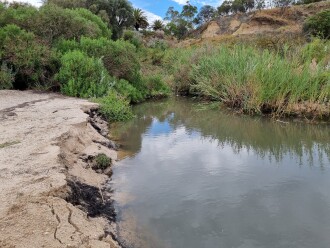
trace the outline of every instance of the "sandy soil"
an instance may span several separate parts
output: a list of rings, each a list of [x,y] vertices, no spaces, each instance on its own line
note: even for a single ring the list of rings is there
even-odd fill
[[[65,97],[55,94],[36,93],[29,91],[22,92],[14,91],[0,91],[0,243],[0,248],[18,247],[30,248],[45,247],[49,248],[62,247],[117,247],[117,245],[105,232],[109,227],[108,222],[102,218],[89,218],[85,212],[64,200],[68,192],[67,178],[74,179],[86,184],[100,188],[108,177],[92,171],[80,157],[85,156],[93,156],[101,152],[116,160],[116,152],[103,145],[109,141],[96,131],[88,121],[89,116],[83,112],[98,106],[85,100]]]

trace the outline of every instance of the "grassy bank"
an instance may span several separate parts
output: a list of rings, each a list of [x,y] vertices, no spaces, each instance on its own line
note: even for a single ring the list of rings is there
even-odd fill
[[[204,45],[196,47],[174,49],[168,51],[163,62],[168,73],[172,75],[171,86],[176,92],[187,93],[191,95],[197,95],[207,99],[219,101],[226,106],[237,109],[245,113],[256,114],[268,113],[277,116],[302,116],[310,118],[328,118],[330,113],[330,42],[315,39],[310,43],[292,48],[283,44],[281,51],[274,51],[267,49],[261,49],[255,46],[240,44]]]

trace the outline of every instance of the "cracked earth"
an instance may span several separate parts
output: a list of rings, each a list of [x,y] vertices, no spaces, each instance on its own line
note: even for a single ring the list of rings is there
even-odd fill
[[[102,217],[94,218],[88,217],[86,212],[75,206],[65,200],[69,191],[67,181],[74,179],[91,186],[100,188],[108,177],[104,175],[96,173],[79,158],[83,155],[95,155],[99,153],[104,153],[116,160],[116,152],[103,145],[109,142],[96,131],[88,121],[88,116],[85,112],[98,106],[85,100],[65,97],[55,94],[36,93],[29,91],[22,92],[14,91],[0,91],[0,243],[0,248],[32,248],[45,247],[49,248],[72,247],[100,248],[105,247],[118,247],[116,243],[106,234],[110,227],[108,221]]]

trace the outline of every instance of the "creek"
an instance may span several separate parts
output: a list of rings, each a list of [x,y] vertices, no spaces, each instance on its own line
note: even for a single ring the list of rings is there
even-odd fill
[[[314,125],[291,121],[286,123],[267,118],[236,115],[231,111],[221,110],[216,104],[206,105],[182,98],[171,99],[141,104],[134,107],[136,118],[124,124],[117,124],[112,127],[113,136],[121,145],[120,160],[114,168],[112,183],[118,216],[118,230],[119,238],[127,247],[142,248],[213,248],[217,247],[232,248],[252,248],[264,247],[271,248],[306,247],[329,248],[330,242],[330,125]]]

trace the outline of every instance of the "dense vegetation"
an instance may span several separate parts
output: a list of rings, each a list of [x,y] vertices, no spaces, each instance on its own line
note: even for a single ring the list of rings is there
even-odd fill
[[[164,61],[170,73],[172,73],[177,91],[184,91],[214,100],[220,101],[227,106],[249,113],[272,113],[276,115],[292,115],[301,114],[311,117],[317,116],[321,118],[330,114],[329,100],[330,96],[330,43],[316,38],[312,43],[289,50],[289,47],[284,47],[284,54],[244,44],[224,44],[216,46],[203,46],[197,49],[177,49],[168,54],[168,62]],[[170,62],[175,57],[175,63]],[[179,66],[180,64],[190,66]]]
[[[189,31],[219,15],[221,11],[206,5],[199,11],[188,2],[180,12],[170,7],[166,14],[168,21],[166,25],[158,19],[151,26],[141,9],[133,9],[129,2],[125,0],[98,1],[94,0],[48,0],[39,10],[27,4],[0,4],[0,89],[36,89],[59,91],[66,95],[92,99],[101,105],[101,113],[111,121],[122,121],[132,117],[130,104],[141,102],[149,98],[168,96],[172,91],[178,94],[190,94],[206,99],[220,101],[226,106],[251,114],[269,113],[279,116],[286,115],[325,118],[330,116],[330,42],[325,40],[329,37],[329,10],[323,11],[305,20],[304,30],[310,41],[287,38],[284,42],[264,36],[253,39],[234,39],[215,45],[202,45],[186,48],[171,48],[169,42],[175,36],[181,40]],[[244,12],[257,8],[257,1],[252,1],[249,6],[236,10]],[[144,30],[149,26],[155,31]],[[230,9],[228,13],[236,12]]]
[[[113,40],[114,32],[117,39],[122,31],[120,25],[126,26],[122,23],[109,25],[105,20],[111,21],[113,17],[109,11],[103,15],[96,15],[86,8],[87,1],[61,1],[53,0],[45,4],[39,9],[26,4],[15,4],[0,3],[0,89],[20,89],[37,88],[45,90],[59,90],[66,95],[94,99],[102,105],[101,111],[111,120],[124,120],[132,116],[129,104],[143,101],[148,98],[162,96],[169,94],[169,89],[160,78],[142,75],[139,54],[137,50],[140,41],[137,38],[134,46],[134,37],[126,41],[122,39]],[[118,8],[127,7],[127,11],[134,11],[128,1],[114,1],[119,4]],[[93,6],[95,12],[99,14],[104,10],[110,11],[110,6]],[[120,13],[122,19],[126,13]],[[115,4],[110,0],[108,4]]]

